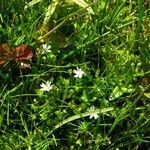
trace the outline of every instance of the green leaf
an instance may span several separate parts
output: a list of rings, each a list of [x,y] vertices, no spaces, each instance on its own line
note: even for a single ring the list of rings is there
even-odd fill
[[[129,93],[133,92],[133,90],[132,86],[126,87],[120,86],[119,86],[115,87],[115,88],[112,92],[109,98],[110,101],[118,98],[124,94],[125,93]]]
[[[36,93],[40,98],[42,96],[44,92],[42,90],[38,89],[37,88]]]
[[[150,98],[150,93],[144,93],[144,97],[145,96],[148,98]]]
[[[109,108],[104,108],[100,110],[98,109],[97,109],[93,111],[87,112],[77,115],[75,115],[64,120],[56,125],[54,128],[48,135],[52,134],[53,131],[63,126],[63,125],[75,120],[85,117],[92,115],[101,113],[105,113],[113,111],[115,109],[112,107],[107,107]]]

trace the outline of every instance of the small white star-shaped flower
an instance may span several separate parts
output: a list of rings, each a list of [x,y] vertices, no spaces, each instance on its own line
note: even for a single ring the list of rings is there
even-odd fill
[[[74,77],[77,78],[82,78],[85,73],[86,72],[82,71],[82,69],[77,67],[77,69],[75,70],[73,70],[74,75],[75,73]]]
[[[51,83],[52,82],[48,81],[45,83],[41,83],[40,86],[42,91],[50,91],[53,87],[55,85],[51,85]]]
[[[100,117],[96,114],[92,114],[94,115],[90,115],[90,119],[94,118],[95,119],[99,118]]]
[[[42,54],[46,54],[51,52],[51,46],[47,44],[44,44],[40,47],[42,47]]]
[[[90,114],[90,119],[94,118],[95,119],[99,118],[98,114],[96,113],[91,115]],[[87,111],[94,111],[95,109],[95,107],[94,106],[90,107],[91,108]]]

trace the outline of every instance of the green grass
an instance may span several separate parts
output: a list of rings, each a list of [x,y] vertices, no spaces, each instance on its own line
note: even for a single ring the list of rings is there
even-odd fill
[[[35,50],[35,57],[31,64],[31,69],[27,70],[21,70],[15,67],[9,62],[0,68],[0,149],[8,150],[31,149],[42,150],[53,149],[64,150],[85,149],[124,150],[129,149],[136,150],[145,149],[150,149],[150,92],[149,88],[150,64],[150,6],[149,1],[139,0],[95,0],[81,1],[75,0],[71,3],[70,1],[58,0],[49,1],[43,0],[36,1],[22,0],[12,0],[14,1],[1,0],[0,11],[0,43],[7,43],[13,46],[19,45],[23,43],[33,46]],[[52,89],[48,91],[42,91],[40,85],[48,81],[51,82]],[[74,78],[74,71],[78,68],[85,72],[82,78]],[[44,54],[41,53],[43,43],[51,46],[51,51]],[[92,115],[98,116],[96,120]]]

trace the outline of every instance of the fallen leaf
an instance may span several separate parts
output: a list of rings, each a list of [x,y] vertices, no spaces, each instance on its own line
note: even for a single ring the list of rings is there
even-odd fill
[[[31,60],[33,57],[33,48],[31,46],[24,44],[21,45],[16,47],[16,48],[9,46],[11,45],[5,44],[0,44],[0,65],[2,65],[9,61],[21,62],[24,63],[24,61],[29,60]]]
[[[15,48],[16,54],[15,60],[18,61],[26,60],[30,60],[33,56],[33,48],[32,47],[28,45],[23,44],[19,46],[18,46]]]

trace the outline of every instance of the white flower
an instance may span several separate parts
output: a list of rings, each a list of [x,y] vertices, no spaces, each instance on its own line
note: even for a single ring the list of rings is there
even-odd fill
[[[90,114],[90,119],[94,118],[95,119],[99,118],[98,114],[96,113],[91,115]],[[91,109],[87,110],[90,112],[95,110],[95,107],[93,106],[89,108]]]
[[[47,83],[41,83],[40,86],[42,91],[49,91],[53,88],[53,84],[52,86],[50,81],[45,82]]]
[[[42,52],[40,53],[45,54],[50,53],[51,52],[50,48],[51,50],[51,46],[47,44],[43,44],[42,47]]]
[[[82,69],[77,67],[77,69],[75,70],[73,70],[74,75],[75,73],[74,77],[77,78],[82,78],[82,77],[85,73],[86,72],[82,71]]]
[[[90,119],[94,118],[95,119],[99,118],[100,117],[96,114],[92,114],[94,115],[90,115]]]

